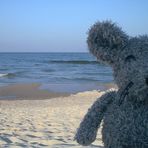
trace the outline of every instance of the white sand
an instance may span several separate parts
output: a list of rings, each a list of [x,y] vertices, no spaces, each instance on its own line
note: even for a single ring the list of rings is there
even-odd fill
[[[100,96],[104,92],[93,91],[89,92],[80,93],[67,97],[63,97],[44,100],[26,100],[0,101],[0,147],[9,147],[13,148],[22,147],[30,147],[28,148],[34,147],[41,148],[39,147],[58,148],[80,148],[83,146],[78,145],[73,139],[77,128],[80,122],[87,110],[96,99],[96,98]],[[90,146],[87,148],[94,147],[102,147],[101,135],[99,130],[97,140]]]

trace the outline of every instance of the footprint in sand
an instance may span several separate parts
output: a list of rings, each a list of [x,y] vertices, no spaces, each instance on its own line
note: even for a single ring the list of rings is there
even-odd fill
[[[0,139],[4,141],[9,144],[13,143],[10,139],[4,136],[0,136]]]

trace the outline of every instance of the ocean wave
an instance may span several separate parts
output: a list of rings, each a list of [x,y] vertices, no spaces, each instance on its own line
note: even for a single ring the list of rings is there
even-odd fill
[[[0,68],[0,71],[4,71],[8,70],[8,68]]]
[[[63,77],[62,79],[76,81],[90,81],[93,82],[91,81],[98,82],[98,80],[94,78],[67,78]]]
[[[43,69],[40,71],[47,72],[55,72],[55,70],[53,69]]]
[[[94,61],[80,60],[76,60],[78,61],[74,60],[70,60],[66,61],[62,60],[51,60],[53,61],[48,61],[48,63],[52,63],[63,64],[96,64],[100,63],[98,61]]]
[[[4,77],[8,75],[6,74],[0,74],[0,77]]]
[[[13,73],[1,73],[0,75],[0,79],[2,77],[6,77],[11,78],[17,76]]]

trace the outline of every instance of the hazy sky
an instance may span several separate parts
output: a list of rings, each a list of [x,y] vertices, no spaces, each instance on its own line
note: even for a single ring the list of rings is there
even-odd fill
[[[129,35],[148,34],[148,0],[0,0],[0,52],[14,51],[19,52],[38,52],[42,51],[51,52],[63,52],[61,51],[75,52],[79,51],[82,52],[86,52],[87,50],[86,40],[88,28],[95,22],[98,20],[103,20],[110,19],[119,24]]]

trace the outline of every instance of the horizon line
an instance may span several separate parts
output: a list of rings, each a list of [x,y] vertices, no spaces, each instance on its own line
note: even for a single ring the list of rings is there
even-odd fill
[[[69,51],[58,51],[60,52],[56,51],[55,52],[51,51],[30,51],[32,52],[26,51],[28,52],[22,51],[10,51],[2,52],[4,51],[1,52],[0,50],[0,53],[89,53],[89,51],[87,52],[88,51],[84,52],[86,51],[78,52],[71,51],[73,52]]]

